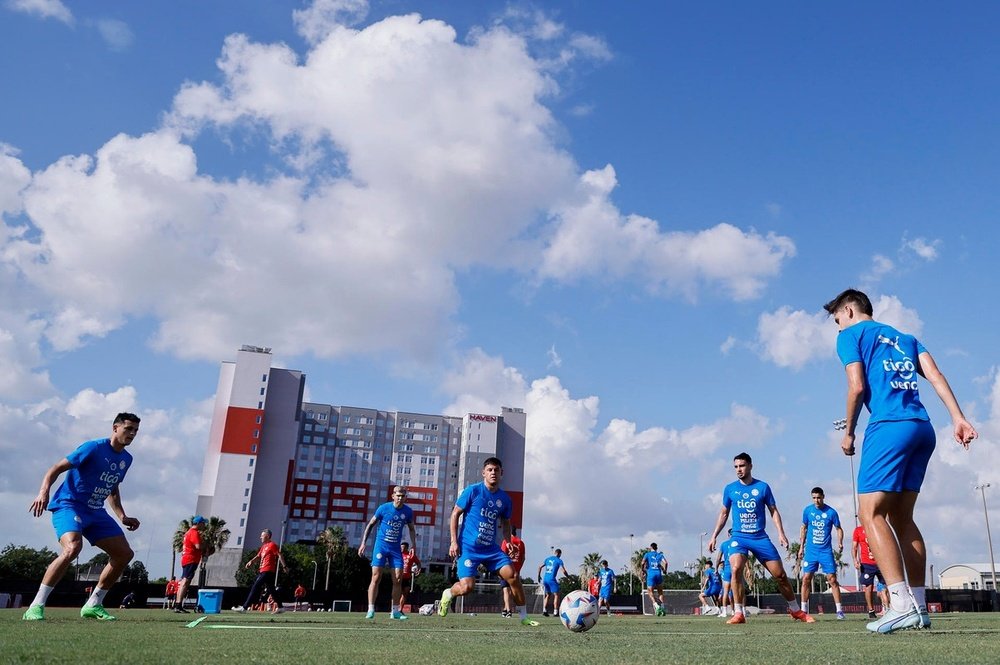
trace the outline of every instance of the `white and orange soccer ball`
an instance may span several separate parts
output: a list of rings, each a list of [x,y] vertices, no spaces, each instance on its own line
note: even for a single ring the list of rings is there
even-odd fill
[[[595,626],[599,617],[599,608],[598,599],[587,591],[581,590],[575,590],[566,595],[560,604],[559,611],[560,620],[566,628],[573,632],[586,632]]]

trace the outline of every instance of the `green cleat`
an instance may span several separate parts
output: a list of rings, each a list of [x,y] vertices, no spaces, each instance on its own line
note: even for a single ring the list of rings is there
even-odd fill
[[[438,614],[442,617],[446,616],[448,612],[452,598],[452,593],[449,587],[443,593],[439,605]]]
[[[369,620],[373,620],[375,617],[375,611],[373,610],[369,610],[366,615],[365,618]]]
[[[40,621],[45,620],[44,613],[44,605],[32,605],[24,613],[21,620],[30,621]]]
[[[401,612],[397,611],[392,613],[390,618],[394,620],[403,621],[408,620],[408,616]]]
[[[540,625],[539,622],[526,617],[520,621],[521,625],[526,626],[532,627],[536,627]]]
[[[92,618],[104,621],[112,621],[116,620],[116,617],[108,613],[102,605],[97,605],[93,606],[86,606],[81,608],[80,615],[83,618]]]

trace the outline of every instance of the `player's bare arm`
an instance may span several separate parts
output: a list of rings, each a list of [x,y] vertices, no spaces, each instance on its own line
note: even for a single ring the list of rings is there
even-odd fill
[[[49,468],[43,477],[39,493],[29,507],[29,512],[36,517],[40,517],[46,509],[49,501],[49,493],[52,485],[60,474],[72,468],[72,465],[67,458],[64,458]]]
[[[359,556],[364,557],[364,553],[366,548],[367,539],[372,529],[378,522],[377,518],[373,517],[368,523],[365,528],[360,545],[358,551]]]
[[[969,445],[978,435],[974,427],[966,419],[946,378],[940,371],[930,353],[925,351],[919,355],[919,373],[931,383],[942,402],[948,410],[953,423],[953,435],[957,443],[968,449]]]
[[[799,539],[800,546],[797,554],[797,558],[801,561],[804,557],[805,541],[807,530],[806,524],[802,524],[800,528]]]
[[[856,427],[863,403],[865,380],[861,363],[855,362],[846,366],[845,370],[847,378],[846,409],[846,427],[841,443],[841,448],[845,455],[850,456],[855,454]]]
[[[141,525],[137,518],[127,516],[122,505],[119,489],[117,486],[112,491],[108,500],[113,512],[118,516],[122,524],[130,531],[134,531]]]
[[[725,525],[725,524],[729,517],[730,509],[726,507],[720,509],[719,516],[708,545],[708,551],[711,552],[715,551],[717,537],[721,532]]]
[[[776,504],[775,504],[768,507],[773,521],[778,532],[780,546],[786,549],[788,548],[789,542],[785,534],[780,513],[777,508]]]
[[[462,509],[455,505],[451,514],[449,523],[451,543],[449,549],[449,556],[454,559],[458,557],[460,553],[458,538],[458,526],[460,517],[463,513]]]

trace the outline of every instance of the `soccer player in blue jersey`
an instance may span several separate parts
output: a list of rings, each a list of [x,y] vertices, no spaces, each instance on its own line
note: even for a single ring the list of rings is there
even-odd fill
[[[716,569],[720,578],[722,603],[721,602],[719,617],[727,617],[730,613],[726,610],[733,606],[733,595],[731,589],[732,578],[730,560],[730,541],[728,537],[722,541],[718,548],[716,563]],[[728,536],[732,536],[732,529],[728,529]]]
[[[841,598],[841,593],[837,575],[837,565],[833,550],[832,535],[836,530],[838,552],[842,554],[844,533],[837,510],[825,504],[825,495],[822,487],[814,487],[811,491],[812,503],[804,508],[799,540],[802,545],[797,556],[802,563],[801,602],[803,611],[809,613],[809,597],[815,572],[819,569],[825,574],[834,599],[837,620],[845,620]]]
[[[482,565],[492,572],[496,572],[509,586],[523,626],[539,626],[538,622],[527,617],[525,595],[521,580],[509,557],[500,547],[500,541],[497,537],[498,525],[502,532],[503,540],[511,541],[511,529],[512,503],[510,497],[499,486],[502,475],[502,461],[495,457],[489,457],[483,462],[482,473],[483,481],[465,488],[458,498],[450,518],[450,529],[451,541],[448,554],[456,561],[459,580],[443,592],[438,611],[440,616],[446,616],[453,598],[473,591],[478,566]]]
[[[937,437],[918,392],[918,375],[929,382],[951,415],[954,440],[967,449],[978,433],[965,417],[948,382],[931,355],[915,337],[873,319],[873,307],[866,293],[848,288],[823,307],[838,325],[837,352],[847,374],[846,427],[840,447],[847,456],[855,455],[856,429],[862,405],[870,411],[858,474],[859,514],[889,589],[891,607],[881,618],[866,625],[872,632],[889,633],[898,629],[930,626],[925,590],[926,550],[924,540],[913,519],[914,508]]]
[[[369,606],[366,619],[375,619],[375,601],[383,569],[388,567],[392,569],[391,618],[395,620],[405,620],[409,618],[401,611],[400,602],[402,594],[403,557],[401,545],[403,525],[407,526],[415,549],[416,537],[413,512],[409,506],[405,505],[406,489],[401,486],[395,486],[392,495],[392,501],[380,505],[365,528],[358,552],[363,558],[369,533],[378,524],[378,528],[372,554],[372,576],[368,591]]]
[[[39,518],[45,510],[51,511],[53,523],[62,551],[46,570],[37,595],[23,616],[23,620],[44,620],[44,607],[52,591],[81,550],[83,537],[109,555],[109,560],[100,575],[98,582],[80,613],[81,617],[108,621],[116,619],[102,607],[105,596],[134,556],[121,528],[107,512],[105,506],[106,501],[122,523],[131,532],[140,526],[139,520],[127,515],[122,505],[119,486],[132,464],[132,456],[126,449],[137,435],[140,419],[133,413],[119,413],[113,421],[111,437],[87,441],[48,470],[43,478],[39,493],[29,508],[32,515]],[[64,471],[69,473],[50,500],[49,494],[51,486]]]
[[[610,568],[607,560],[602,560],[598,575],[600,581],[598,611],[602,605],[606,608],[608,617],[611,613],[610,598],[613,590],[615,575],[614,571]]]
[[[542,616],[549,616],[547,609],[550,597],[552,600],[552,615],[559,617],[559,592],[560,586],[558,575],[561,568],[564,577],[568,575],[561,556],[561,549],[556,548],[551,556],[546,558],[540,566],[536,576],[541,579],[544,593],[543,597]]]
[[[719,613],[721,607],[719,595],[722,589],[721,580],[718,572],[710,560],[705,563],[703,571],[701,589],[699,595],[699,599],[701,602],[701,615],[707,616]],[[707,604],[710,599],[712,601],[712,605]]]
[[[708,547],[710,552],[715,550],[717,538],[732,511],[732,533],[729,538],[731,575],[736,582],[734,586],[734,615],[726,622],[730,624],[745,623],[744,603],[745,589],[738,581],[742,579],[748,553],[753,553],[776,580],[779,590],[788,603],[789,613],[795,620],[812,623],[816,620],[801,609],[784,569],[781,557],[765,531],[766,512],[769,511],[779,536],[779,544],[784,548],[788,548],[788,542],[774,497],[768,484],[752,477],[752,459],[747,453],[743,452],[734,457],[734,468],[738,479],[724,488],[720,513]]]
[[[663,577],[666,573],[668,565],[664,554],[658,550],[657,542],[650,545],[650,550],[645,553],[642,560],[641,566],[646,575],[647,590],[654,607],[654,615],[663,617],[666,613],[663,586]]]

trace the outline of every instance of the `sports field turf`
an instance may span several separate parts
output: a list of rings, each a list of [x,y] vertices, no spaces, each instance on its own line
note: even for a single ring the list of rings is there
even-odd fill
[[[401,665],[467,663],[471,665],[502,663],[558,665],[564,663],[846,663],[870,665],[880,663],[996,663],[1000,658],[1000,613],[933,615],[933,629],[885,635],[868,634],[863,627],[868,618],[851,614],[845,622],[821,615],[814,624],[795,623],[786,616],[756,616],[743,626],[727,626],[719,617],[602,617],[595,628],[586,634],[571,634],[553,618],[534,617],[543,623],[539,628],[522,627],[516,620],[490,616],[411,617],[407,622],[394,622],[383,612],[371,623],[359,613],[285,613],[280,615],[223,613],[209,616],[192,627],[187,627],[204,615],[178,615],[162,610],[114,610],[120,620],[100,623],[79,618],[77,609],[48,608],[45,622],[21,622],[21,610],[0,610],[0,663],[193,663],[202,664],[283,663],[301,665],[316,663],[391,663]]]

